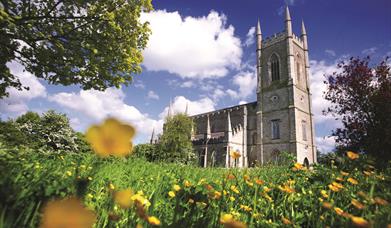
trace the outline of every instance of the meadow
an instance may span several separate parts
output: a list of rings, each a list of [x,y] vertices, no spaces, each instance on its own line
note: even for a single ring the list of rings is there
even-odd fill
[[[43,210],[49,201],[73,196],[82,200],[86,208],[93,211],[95,227],[149,227],[153,226],[172,227],[274,227],[282,226],[291,227],[348,227],[352,226],[365,227],[389,227],[391,222],[390,188],[391,184],[390,168],[379,172],[361,155],[341,157],[327,165],[317,165],[311,170],[293,162],[280,166],[267,166],[243,169],[206,168],[164,163],[150,163],[134,156],[123,158],[101,158],[91,153],[68,153],[56,154],[30,150],[0,148],[1,190],[0,227],[37,227],[41,223]]]

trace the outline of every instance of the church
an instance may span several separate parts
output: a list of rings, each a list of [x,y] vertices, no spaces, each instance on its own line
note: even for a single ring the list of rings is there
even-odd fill
[[[311,108],[310,71],[306,30],[303,21],[301,28],[301,35],[297,36],[292,31],[292,23],[288,6],[285,11],[285,30],[263,39],[259,20],[257,26],[256,34],[257,82],[257,101],[197,115],[191,116],[194,122],[194,128],[192,132],[192,141],[199,159],[200,166],[207,167],[211,166],[218,167],[250,167],[256,164],[261,165],[278,161],[281,152],[285,151],[294,155],[299,163],[308,165],[316,162],[316,152],[313,113]],[[233,151],[240,154],[239,159],[233,159],[230,155]]]

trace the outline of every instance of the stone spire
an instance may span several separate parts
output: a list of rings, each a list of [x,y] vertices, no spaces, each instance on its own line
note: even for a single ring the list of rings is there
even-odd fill
[[[261,31],[260,22],[258,18],[257,27],[256,33],[257,39],[257,50],[261,49],[262,45],[262,33]]]
[[[256,60],[257,66],[257,93],[260,93],[261,85],[261,60],[262,38],[262,34],[260,24],[260,22],[258,18],[256,35],[257,41],[257,47],[256,51],[257,61]]]
[[[231,120],[230,116],[230,112],[228,110],[227,119],[227,129],[228,127],[227,132],[230,133],[232,132]]]
[[[183,114],[188,115],[188,101],[186,104],[185,113]]]
[[[208,114],[207,117],[207,128],[206,135],[207,137],[205,138],[210,138],[211,136],[211,131],[210,122],[210,118]]]
[[[285,28],[288,35],[288,36],[292,36],[292,25],[291,18],[288,6],[286,6],[285,15]]]
[[[151,135],[150,144],[154,144],[154,131],[155,133],[154,127]]]
[[[306,51],[308,49],[307,38],[306,27],[305,29],[304,21],[302,21],[301,30],[301,38],[303,42],[304,50]]]
[[[172,107],[172,101],[170,98],[169,108],[168,109],[167,116],[168,118],[171,117],[172,113],[172,109],[171,111]]]

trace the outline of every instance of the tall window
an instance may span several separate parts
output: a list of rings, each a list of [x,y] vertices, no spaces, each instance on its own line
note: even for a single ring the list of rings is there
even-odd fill
[[[306,121],[303,120],[302,123],[302,133],[303,141],[307,141],[307,135],[306,128],[307,130],[306,125]]]
[[[272,139],[279,139],[280,137],[280,120],[276,119],[278,120],[273,120],[271,121],[271,125]]]
[[[302,71],[300,61],[300,57],[301,56],[297,55],[296,64],[296,71],[298,82],[300,83],[302,75]]]
[[[271,57],[270,61],[271,67],[271,71],[272,81],[275,81],[280,79],[279,65],[279,61],[277,55],[275,54],[274,53]]]

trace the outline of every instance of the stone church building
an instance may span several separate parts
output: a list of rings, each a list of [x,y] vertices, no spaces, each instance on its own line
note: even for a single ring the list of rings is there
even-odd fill
[[[296,156],[298,162],[308,165],[316,162],[316,153],[313,114],[311,108],[310,75],[307,39],[306,29],[303,22],[300,36],[295,35],[292,31],[292,24],[288,6],[285,12],[285,29],[281,32],[275,34],[270,37],[263,38],[259,21],[258,21],[256,34],[257,46],[256,52],[257,60],[257,101],[197,115],[191,117],[195,123],[192,136],[193,145],[199,156],[200,166],[247,167],[256,164],[264,164],[278,160],[281,152],[286,151]],[[234,160],[229,155],[233,150],[241,154],[239,159]]]

